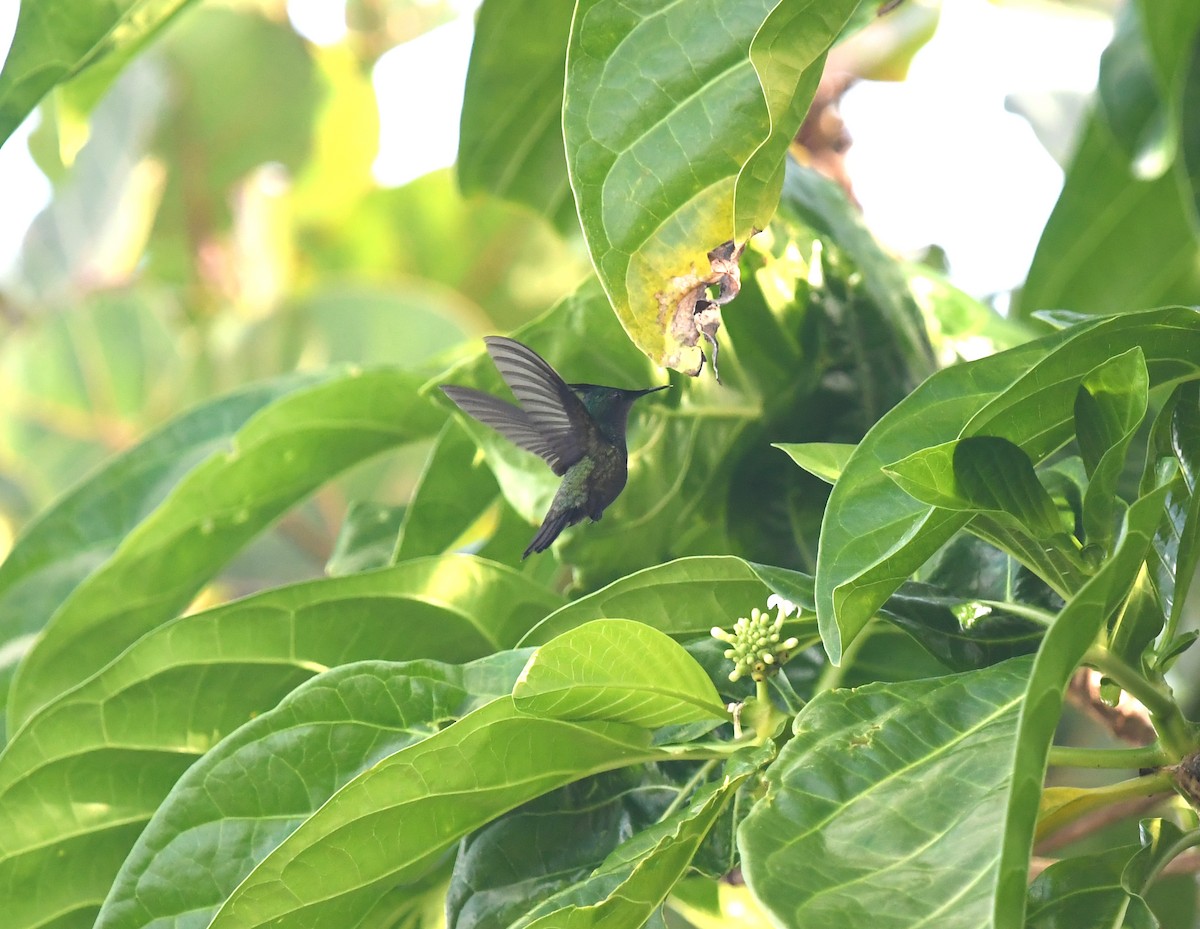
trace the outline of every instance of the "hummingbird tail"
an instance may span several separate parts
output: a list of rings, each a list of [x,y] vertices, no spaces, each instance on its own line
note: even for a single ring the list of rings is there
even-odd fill
[[[547,549],[551,545],[564,529],[578,521],[578,517],[572,520],[570,511],[565,511],[561,513],[548,515],[522,556],[522,561],[532,553],[539,553]]]

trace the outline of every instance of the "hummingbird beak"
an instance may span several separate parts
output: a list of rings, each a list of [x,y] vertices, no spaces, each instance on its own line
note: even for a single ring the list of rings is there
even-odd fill
[[[668,384],[655,387],[644,389],[637,392],[638,397],[644,396],[648,394],[660,391],[665,389],[669,389],[672,385]]]

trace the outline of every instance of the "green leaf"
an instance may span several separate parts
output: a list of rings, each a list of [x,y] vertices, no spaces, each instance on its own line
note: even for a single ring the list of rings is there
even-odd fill
[[[604,720],[640,726],[650,729],[710,720],[725,720],[729,715],[707,675],[685,650],[667,635],[648,625],[624,619],[598,619],[561,634],[538,648],[513,692],[517,707],[524,712],[566,720]]]
[[[1106,453],[1123,442],[1127,443],[1129,434],[1140,424],[1146,413],[1148,381],[1143,352],[1136,346],[1126,352],[1108,359],[1093,370],[1081,382],[1075,400],[1075,420],[1077,440],[1089,478],[1093,478]],[[1116,492],[1114,484],[1108,492]]]
[[[60,327],[85,332],[84,343],[58,349],[60,354],[92,352],[109,346],[90,344],[92,313],[80,305],[80,296],[127,283],[134,275],[161,191],[160,171],[150,168],[145,161],[168,98],[162,69],[145,61],[130,68],[97,106],[92,120],[95,128],[55,186],[53,198],[34,219],[21,244],[17,267],[20,290],[35,300],[70,308],[61,319],[40,321],[51,332]],[[124,304],[129,311],[142,302],[159,317],[167,317],[156,305],[162,296],[148,292],[98,294],[98,312],[111,318],[101,328],[111,327],[114,310]],[[164,373],[168,379],[180,377],[183,357],[177,334],[161,353],[151,351],[147,363],[174,367]],[[118,356],[125,364],[140,362],[136,341],[119,345],[132,357]],[[47,337],[35,329],[33,337]]]
[[[773,447],[779,448],[790,456],[796,464],[810,473],[832,485],[840,476],[855,447],[850,444],[828,443],[773,443]]]
[[[104,3],[84,2],[80,0],[43,0],[21,3],[13,42],[0,75],[0,146],[4,143],[50,89],[110,57],[123,62],[144,45],[188,4],[191,0],[116,0]]]
[[[559,893],[513,924],[521,929],[582,929],[603,926],[642,926],[656,912],[679,879],[684,875],[704,840],[753,769],[743,766],[744,770],[702,790],[682,809],[649,829],[643,830],[614,850],[607,860],[586,879]]]
[[[477,16],[461,116],[457,171],[464,195],[483,191],[525,204],[552,221],[562,234],[577,233],[579,223],[568,179],[562,131],[563,83],[573,7],[569,4],[534,2],[530,0],[489,0],[482,5]]]
[[[123,540],[163,499],[169,490],[191,467],[216,449],[226,446],[233,434],[264,407],[297,390],[312,386],[320,378],[294,375],[244,389],[197,406],[103,466],[30,524],[0,567],[0,701],[6,700],[16,663],[57,608],[92,570],[107,561]]]
[[[1149,565],[1143,564],[1139,570],[1133,588],[1113,625],[1108,648],[1134,667],[1142,667],[1142,654],[1164,628],[1164,610],[1152,581]],[[1162,533],[1161,527],[1155,534],[1152,545],[1156,547]]]
[[[446,898],[447,924],[454,929],[506,929],[544,899],[587,878],[623,840],[657,823],[680,790],[660,774],[663,766],[641,766],[594,776],[559,789],[491,822],[465,839],[459,849]]]
[[[1082,456],[1090,478],[1083,502],[1084,537],[1087,543],[1109,547],[1121,507],[1117,497],[1118,485],[1124,468],[1128,447],[1146,414],[1148,399],[1148,377],[1143,354],[1138,346],[1124,353],[1110,358],[1087,375],[1080,384],[1075,403],[1076,430]]]
[[[527,658],[527,652],[502,652],[463,666],[428,661],[400,662],[366,661],[335,668],[299,686],[275,708],[247,723],[212,749],[184,774],[142,833],[113,884],[96,923],[97,929],[133,929],[157,922],[208,919],[254,866],[343,786],[381,760],[428,737],[481,704],[509,692]],[[271,791],[247,790],[255,784],[273,784]]]
[[[1018,446],[1004,438],[992,436],[974,436],[924,449],[882,469],[907,492],[922,502],[946,509],[989,512],[1010,516],[1035,538],[1047,539],[1062,531],[1053,502],[1038,478],[1028,455]]]
[[[964,525],[969,514],[939,510],[917,501],[887,477],[882,468],[920,450],[972,435],[998,435],[1021,447],[1035,464],[1067,442],[1073,433],[1073,405],[1079,381],[1103,361],[1138,344],[1143,349],[1152,386],[1196,375],[1196,358],[1200,358],[1200,314],[1191,309],[1167,308],[1102,319],[1055,333],[997,355],[949,368],[932,376],[876,424],[851,457],[830,498],[823,525],[817,571],[817,606],[823,641],[832,660],[840,661],[842,651],[890,594]]]
[[[803,119],[827,50],[857,4],[846,0],[818,5],[805,0],[727,4],[693,0],[664,7],[653,3],[631,6],[610,0],[587,0],[576,5],[568,51],[563,117],[568,169],[589,251],[609,299],[631,339],[656,363],[695,373],[702,364],[693,312],[696,299],[721,277],[706,254],[729,240],[744,242],[754,226],[763,227],[774,208],[782,176],[783,150]]]
[[[275,929],[303,929],[329,921],[352,925],[395,885],[417,879],[464,835],[523,802],[590,774],[661,758],[663,753],[649,746],[647,730],[617,724],[566,722],[522,715],[509,698],[498,699],[421,742],[384,759],[345,786],[262,861],[228,899],[211,923],[211,929],[246,929],[271,925]]]
[[[10,727],[15,728],[40,706],[107,663],[152,627],[178,613],[235,553],[288,508],[338,472],[384,450],[429,435],[441,424],[443,414],[417,396],[418,381],[412,376],[392,369],[344,374],[316,387],[297,391],[259,412],[234,435],[231,449],[215,453],[191,471],[159,507],[126,537],[110,559],[73,590],[24,660],[13,683],[9,709]]]
[[[958,671],[983,667],[1013,657],[1036,651],[1044,634],[1045,627],[1033,621],[979,604],[962,595],[957,596],[935,587],[909,582],[890,597],[881,609],[881,615],[903,629],[948,668]]]
[[[989,668],[949,677],[821,693],[795,719],[793,737],[767,772],[767,790],[737,832],[745,877],[756,897],[780,926],[856,925],[886,915],[888,926],[986,925],[1002,832],[1014,734],[1030,666],[1029,659],[1015,659]]]
[[[570,602],[544,619],[522,641],[522,645],[542,644],[565,632],[600,618],[631,618],[674,637],[706,635],[713,626],[729,627],[741,616],[747,616],[754,606],[764,607],[769,585],[749,563],[732,556],[703,556],[680,559],[635,572],[593,593]]]
[[[500,492],[492,472],[480,461],[476,444],[457,422],[452,420],[447,422],[431,452],[409,504],[395,549],[394,560],[399,561],[423,555],[439,554],[449,550],[481,517],[496,500]]]
[[[1029,678],[1017,732],[1012,767],[1012,786],[1006,797],[1002,846],[992,915],[996,929],[1014,929],[1021,926],[1029,858],[1050,744],[1059,720],[1065,688],[1070,677],[1108,619],[1129,592],[1159,520],[1166,489],[1162,488],[1138,499],[1127,511],[1124,528],[1112,555],[1064,607],[1048,631]]]
[[[1148,929],[1159,926],[1143,899],[1129,893],[1122,885],[1121,876],[1130,859],[1136,852],[1136,846],[1120,846],[1095,854],[1075,856],[1051,864],[1029,887],[1028,913],[1024,926],[1028,929],[1057,929],[1067,926],[1110,927],[1114,929]]]
[[[327,667],[369,659],[467,661],[510,647],[535,620],[562,601],[510,569],[461,555],[409,561],[392,569],[284,587],[160,625],[97,674],[40,710],[14,737],[0,759],[0,804],[13,827],[0,832],[0,898],[22,902],[6,915],[13,929],[41,926],[55,913],[76,911],[88,926],[136,837],[185,769],[229,732],[272,708],[293,689]],[[38,895],[21,892],[31,878],[50,890]],[[63,820],[86,807],[87,818]]]
[[[406,512],[406,507],[360,501],[352,504],[344,520],[326,567],[326,573],[331,576],[342,576],[388,566],[391,562],[401,524]]]

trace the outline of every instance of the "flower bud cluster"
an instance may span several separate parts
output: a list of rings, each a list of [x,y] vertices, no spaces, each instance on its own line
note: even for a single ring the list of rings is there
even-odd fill
[[[710,632],[713,637],[730,645],[723,655],[734,663],[734,669],[728,677],[732,682],[748,675],[757,681],[762,681],[775,672],[798,644],[798,639],[791,637],[781,641],[784,618],[799,611],[794,604],[772,594],[768,601],[768,609],[777,608],[778,612],[774,618],[756,608],[752,608],[750,618],[741,617],[737,620],[731,633],[715,626]]]

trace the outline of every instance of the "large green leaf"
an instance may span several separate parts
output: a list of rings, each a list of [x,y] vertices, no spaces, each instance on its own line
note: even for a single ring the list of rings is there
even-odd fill
[[[795,718],[794,736],[767,773],[768,789],[738,829],[745,880],[777,923],[784,926],[977,927],[987,925],[1003,831],[1014,734],[1031,662],[1023,658],[955,676],[821,693]]]
[[[756,606],[762,608],[771,589],[750,564],[734,556],[701,556],[680,559],[636,572],[584,597],[574,600],[548,616],[527,634],[522,644],[541,644],[564,632],[599,618],[631,618],[670,635],[680,637],[706,634],[714,626],[729,627]]]
[[[234,434],[230,449],[213,454],[189,473],[151,515],[123,540],[115,554],[70,593],[23,662],[14,681],[9,708],[9,723],[15,728],[40,706],[105,664],[148,630],[179,612],[237,551],[284,511],[335,474],[383,450],[431,434],[444,418],[441,412],[417,396],[418,380],[402,371],[381,369],[340,375],[318,386],[295,392],[259,412]],[[139,487],[138,475],[131,474],[133,492]]]
[[[226,734],[274,706],[292,689],[326,668],[366,659],[467,661],[510,647],[538,617],[556,605],[559,599],[506,568],[462,555],[412,561],[388,570],[286,587],[161,625],[99,673],[42,709],[17,733],[0,759],[0,801],[8,826],[0,835],[0,897],[21,902],[6,915],[12,927],[41,926],[54,913],[73,913],[79,924],[89,926],[136,837],[185,769]],[[30,881],[46,890],[39,895],[23,891]]]
[[[519,804],[589,774],[660,758],[665,754],[651,747],[647,730],[618,724],[565,722],[522,715],[508,698],[500,698],[421,742],[386,758],[346,785],[258,865],[221,908],[212,923],[212,929],[242,929],[271,926],[275,929],[302,929],[327,922],[352,925],[395,885],[419,879],[460,837]]]
[[[813,3],[809,0],[759,1],[732,4],[694,0],[669,5],[586,0],[576,5],[568,50],[563,116],[568,168],[585,236],[596,269],[617,314],[633,341],[656,363],[696,373],[702,365],[694,309],[706,286],[721,278],[706,253],[730,240],[743,241],[771,217],[782,181],[784,152],[810,102],[826,53],[858,2]]]
[[[121,63],[148,41],[191,0],[112,0],[102,3],[85,0],[39,0],[35,2],[22,2],[12,45],[0,76],[0,146],[7,139],[49,90],[92,66],[111,58]]]
[[[817,575],[817,606],[823,641],[834,662],[884,601],[966,523],[969,514],[948,511],[920,503],[889,479],[882,468],[926,448],[970,435],[1001,436],[1021,447],[1036,464],[1069,440],[1073,432],[1073,405],[1080,380],[1100,363],[1137,345],[1144,351],[1151,387],[1196,375],[1200,351],[1200,313],[1187,308],[1165,308],[1103,319],[1073,327],[1003,353],[936,373],[876,424],[848,461],[830,499],[823,525]]]
[[[1114,552],[1082,589],[1066,604],[1047,633],[1033,665],[1022,704],[1011,765],[1012,782],[998,834],[1003,836],[998,863],[992,919],[996,929],[1017,929],[1022,926],[1030,854],[1049,749],[1058,724],[1067,683],[1110,616],[1129,593],[1161,517],[1161,510],[1166,494],[1165,486],[1139,499],[1127,511],[1124,527]]]
[[[517,706],[524,711],[560,719],[617,721],[652,729],[666,726],[727,719],[727,712],[708,676],[683,648],[664,633],[646,624],[623,619],[597,619],[563,633],[538,648],[512,693]]]
[[[359,662],[323,673],[295,690],[274,709],[253,720],[214,747],[181,778],[139,838],[114,883],[96,924],[97,929],[141,929],[157,921],[209,918],[254,865],[347,783],[386,757],[429,736],[483,703],[509,692],[528,654],[507,651],[461,666],[425,661],[396,663],[376,661]],[[246,790],[254,783],[272,783],[272,791]],[[280,778],[280,770],[291,771],[292,777]]]
[[[1143,899],[1130,893],[1122,884],[1122,875],[1130,859],[1137,851],[1137,846],[1118,846],[1099,853],[1068,858],[1051,864],[1029,887],[1029,904],[1025,929],[1061,929],[1066,926],[1110,927],[1114,929],[1155,929],[1158,925]]]
[[[550,0],[491,0],[483,4],[477,17],[461,117],[457,167],[459,182],[465,194],[487,191],[528,205],[551,220],[562,233],[574,233],[580,227],[567,175],[562,130],[563,84],[573,5]]]
[[[54,612],[90,572],[107,561],[127,535],[161,502],[171,488],[199,461],[228,444],[233,435],[260,410],[284,396],[319,380],[312,376],[292,376],[237,391],[194,408],[111,461],[60,500],[28,526],[0,568],[0,701],[7,700],[9,684],[17,662]]]

